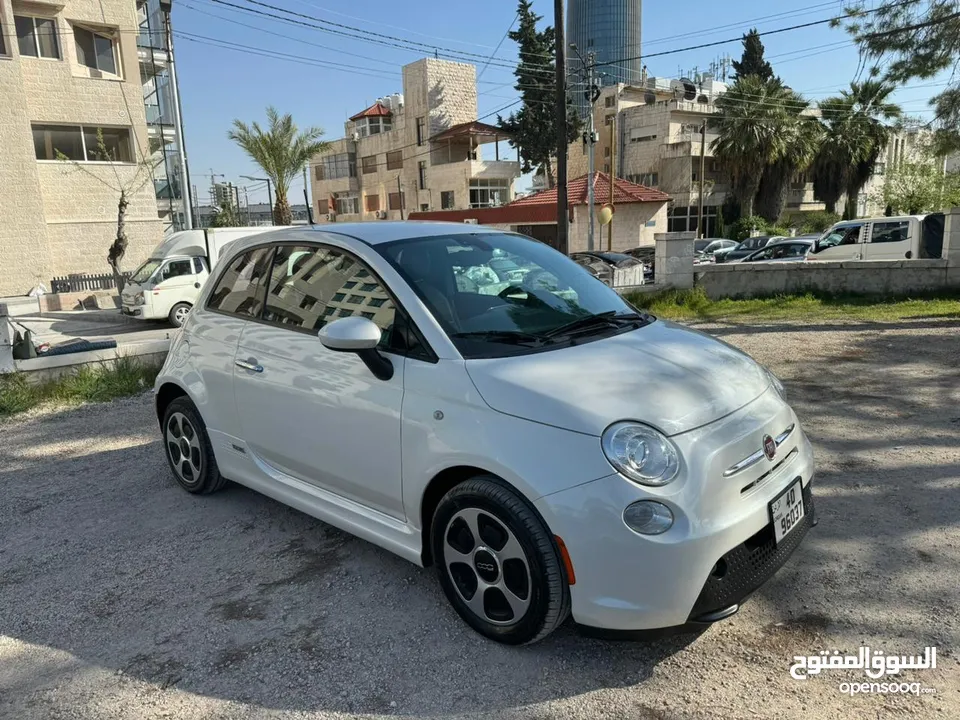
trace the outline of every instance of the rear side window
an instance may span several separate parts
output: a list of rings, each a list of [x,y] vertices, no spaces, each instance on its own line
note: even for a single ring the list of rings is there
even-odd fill
[[[263,293],[260,291],[269,273],[269,266],[273,248],[266,247],[253,249],[235,258],[220,277],[207,304],[206,308],[244,317],[259,317],[263,302]]]
[[[909,221],[894,221],[892,222],[879,222],[873,224],[871,236],[871,243],[901,242],[908,239],[909,231]]]

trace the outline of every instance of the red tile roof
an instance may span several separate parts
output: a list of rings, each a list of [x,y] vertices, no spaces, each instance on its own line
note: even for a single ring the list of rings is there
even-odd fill
[[[378,102],[361,112],[349,118],[352,122],[367,117],[388,117],[392,115],[391,110],[379,102]]]
[[[614,178],[614,204],[652,202],[667,202],[672,198],[659,190],[630,182],[620,178]],[[568,204],[573,205],[586,205],[588,200],[587,174],[568,181]],[[548,205],[557,206],[557,187],[513,201],[509,206],[525,206]],[[600,171],[593,174],[595,204],[602,205],[610,200],[610,176]]]

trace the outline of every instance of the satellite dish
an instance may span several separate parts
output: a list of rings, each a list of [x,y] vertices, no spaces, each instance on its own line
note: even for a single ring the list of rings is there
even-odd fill
[[[703,104],[708,104],[709,102],[709,97],[705,95],[701,94],[697,99],[697,102]]]
[[[688,101],[692,100],[696,97],[697,89],[693,82],[686,78],[681,78],[680,82],[683,88],[683,99]]]
[[[654,105],[656,102],[656,95],[648,92],[644,96],[644,100],[647,105]]]

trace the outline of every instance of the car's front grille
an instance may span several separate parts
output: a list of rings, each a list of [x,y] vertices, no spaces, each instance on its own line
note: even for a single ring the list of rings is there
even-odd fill
[[[757,533],[727,553],[718,560],[706,582],[690,614],[691,621],[702,615],[720,610],[741,602],[773,576],[795,550],[814,523],[815,513],[811,489],[811,482],[802,491],[805,516],[798,527],[794,528],[777,546],[775,540],[773,523],[769,523]]]

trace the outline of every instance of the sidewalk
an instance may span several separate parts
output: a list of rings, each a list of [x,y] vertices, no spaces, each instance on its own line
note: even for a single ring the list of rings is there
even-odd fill
[[[21,324],[32,331],[35,344],[46,343],[54,344],[77,338],[92,340],[115,339],[119,345],[129,345],[171,338],[176,330],[167,324],[159,322],[140,321],[125,317],[117,310],[62,311],[25,314],[10,318],[22,332]]]

